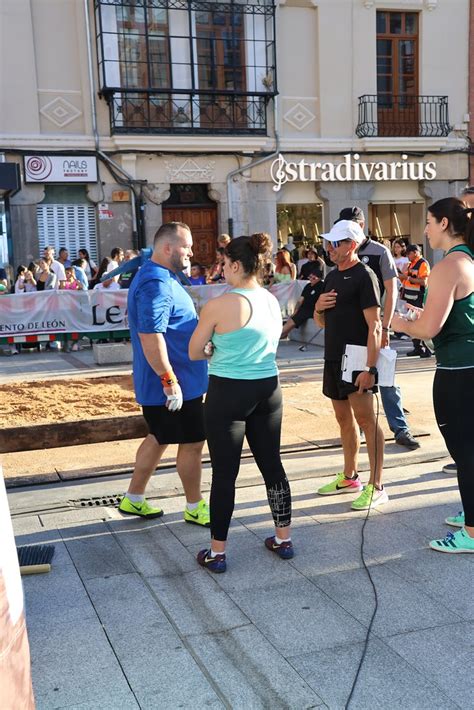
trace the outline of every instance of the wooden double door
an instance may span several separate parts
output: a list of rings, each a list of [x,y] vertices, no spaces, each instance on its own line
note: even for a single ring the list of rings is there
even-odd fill
[[[209,266],[213,264],[215,260],[215,254],[217,242],[217,206],[214,205],[200,207],[196,206],[190,207],[163,207],[163,223],[173,221],[183,222],[190,227],[193,239],[193,260],[204,266]]]

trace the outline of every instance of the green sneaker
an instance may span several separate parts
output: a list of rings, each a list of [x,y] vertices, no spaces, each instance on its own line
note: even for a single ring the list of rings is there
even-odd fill
[[[163,510],[153,507],[145,500],[142,502],[133,502],[126,496],[124,496],[119,505],[119,511],[127,515],[134,515],[149,519],[161,517],[163,514]]]
[[[184,521],[188,523],[199,525],[206,527],[210,527],[210,517],[209,508],[203,498],[198,504],[197,508],[191,511],[186,507],[184,513]]]
[[[364,488],[360,496],[352,502],[351,508],[355,510],[366,510],[387,503],[389,499],[387,494],[384,488],[381,490],[376,489],[373,484],[367,484]]]
[[[474,538],[470,537],[462,527],[461,529],[455,532],[456,533],[449,532],[444,539],[432,540],[429,544],[430,548],[441,552],[450,553],[474,553]]]
[[[445,519],[445,523],[448,525],[461,528],[464,527],[465,522],[465,518],[464,511],[460,511],[457,515],[453,516],[450,516]]]
[[[344,493],[358,492],[362,490],[362,485],[358,476],[354,479],[349,479],[345,477],[344,473],[339,473],[333,481],[323,486],[317,490],[317,494],[322,495],[332,495]]]

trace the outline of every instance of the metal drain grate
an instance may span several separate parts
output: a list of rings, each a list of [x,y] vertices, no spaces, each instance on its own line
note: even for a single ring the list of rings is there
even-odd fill
[[[72,506],[77,508],[100,507],[118,507],[119,504],[124,494],[113,494],[110,496],[101,496],[77,499],[68,501]]]

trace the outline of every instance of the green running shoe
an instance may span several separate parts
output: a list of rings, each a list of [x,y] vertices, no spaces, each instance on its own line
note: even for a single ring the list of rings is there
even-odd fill
[[[464,527],[465,522],[465,518],[464,511],[460,511],[457,515],[453,516],[450,516],[445,519],[445,523],[448,525],[461,528]]]
[[[127,515],[134,515],[149,519],[161,517],[163,514],[163,510],[153,507],[145,500],[142,502],[133,502],[126,496],[124,496],[119,505],[119,511]]]
[[[463,527],[461,529],[455,532],[456,533],[449,532],[444,539],[432,540],[429,544],[430,548],[441,552],[450,553],[474,553],[474,538],[470,537],[465,531]]]
[[[204,499],[202,499],[198,504],[197,508],[191,511],[186,507],[184,513],[184,521],[188,523],[199,525],[206,527],[210,527],[210,517],[209,508]]]
[[[377,490],[373,484],[367,484],[364,488],[360,496],[352,502],[351,508],[355,510],[366,510],[387,503],[389,499],[384,487],[382,490]]]
[[[317,494],[322,495],[332,495],[344,493],[358,492],[362,490],[362,485],[358,476],[354,479],[349,479],[345,477],[344,473],[339,473],[333,481],[323,486],[317,490]]]

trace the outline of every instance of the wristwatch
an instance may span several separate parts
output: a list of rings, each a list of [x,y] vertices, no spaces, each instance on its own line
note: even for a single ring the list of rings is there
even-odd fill
[[[365,366],[363,370],[374,376],[376,376],[378,373],[377,367],[375,366]]]

